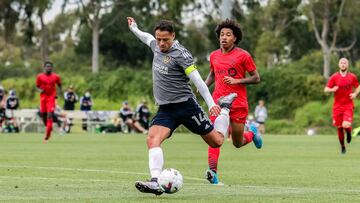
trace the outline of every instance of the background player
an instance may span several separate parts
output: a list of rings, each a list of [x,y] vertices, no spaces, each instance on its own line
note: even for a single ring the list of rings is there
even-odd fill
[[[256,66],[250,54],[246,51],[236,46],[242,39],[242,31],[239,25],[233,20],[227,19],[219,24],[218,24],[215,31],[219,41],[220,48],[212,52],[210,56],[210,71],[205,83],[209,86],[215,82],[215,86],[212,96],[215,101],[223,96],[233,92],[237,93],[237,97],[232,104],[230,111],[230,123],[232,132],[232,142],[235,147],[239,148],[253,141],[257,148],[262,148],[262,139],[255,126],[250,125],[250,131],[244,132],[245,123],[248,113],[248,104],[245,84],[255,84],[260,82],[260,76],[256,69]],[[208,160],[209,168],[206,173],[208,181],[213,184],[218,184],[217,168],[220,151],[220,148],[213,148],[209,145],[208,152]],[[211,116],[210,118],[213,122],[217,116]],[[248,72],[250,76],[246,78],[246,72]]]
[[[59,76],[55,73],[52,72],[53,66],[52,62],[48,61],[47,60],[44,64],[44,72],[39,74],[36,79],[36,86],[38,90],[40,93],[40,115],[43,119],[44,124],[46,127],[46,131],[44,139],[44,143],[47,143],[51,135],[53,122],[53,116],[55,108],[56,90],[56,86],[58,86],[61,93],[61,80]]]
[[[347,58],[341,58],[338,64],[339,68],[339,72],[333,74],[330,78],[323,92],[334,92],[334,100],[332,112],[333,124],[337,129],[338,137],[341,147],[341,153],[344,154],[346,153],[346,149],[344,139],[344,129],[347,136],[347,143],[351,143],[351,127],[353,118],[354,104],[353,99],[355,99],[359,93],[360,89],[356,75],[348,71],[349,64]],[[354,88],[356,88],[354,92],[353,91]]]
[[[128,16],[128,24],[131,31],[144,43],[150,47],[154,54],[152,67],[153,79],[153,89],[155,100],[159,108],[157,113],[153,119],[148,133],[147,144],[149,151],[149,165],[152,181],[137,181],[135,185],[138,191],[160,195],[162,192],[157,182],[157,178],[161,173],[164,163],[163,152],[160,146],[165,139],[170,137],[175,129],[182,124],[194,133],[199,134],[207,144],[213,147],[220,147],[222,144],[229,125],[229,110],[232,102],[237,94],[230,94],[219,101],[221,108],[215,104],[207,87],[196,68],[192,56],[175,38],[175,32],[172,22],[163,20],[158,23],[155,28],[155,38],[151,34],[140,31],[134,19]],[[197,102],[189,84],[189,79],[195,84],[208,106],[211,114],[217,115],[220,113],[213,126],[200,106]]]

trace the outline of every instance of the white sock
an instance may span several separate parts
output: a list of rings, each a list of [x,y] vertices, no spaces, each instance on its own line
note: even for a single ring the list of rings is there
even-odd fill
[[[164,162],[163,153],[162,149],[159,147],[156,147],[149,149],[149,166],[151,177],[152,178],[158,178],[158,177],[162,171]]]
[[[226,108],[222,108],[220,113],[218,117],[216,119],[214,123],[214,128],[219,132],[223,134],[225,138],[227,135],[227,133],[230,121],[229,114],[230,110]]]

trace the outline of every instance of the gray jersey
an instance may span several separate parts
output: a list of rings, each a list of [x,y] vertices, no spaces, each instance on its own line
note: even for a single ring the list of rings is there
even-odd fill
[[[157,104],[160,105],[172,103],[177,103],[186,101],[190,98],[194,97],[188,78],[185,72],[186,68],[193,66],[194,64],[193,58],[189,51],[182,46],[176,39],[171,48],[165,53],[161,52],[157,46],[156,39],[150,42],[150,46],[154,54],[153,62],[152,66],[153,80],[153,93]]]

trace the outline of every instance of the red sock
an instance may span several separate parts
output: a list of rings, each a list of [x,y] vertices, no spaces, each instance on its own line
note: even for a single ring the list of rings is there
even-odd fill
[[[47,119],[46,128],[46,135],[45,140],[48,140],[50,138],[52,129],[53,121],[52,119]]]
[[[344,144],[344,129],[341,127],[337,129],[338,134],[338,138],[341,145],[342,147],[346,146]]]
[[[213,148],[209,146],[208,149],[208,164],[210,169],[216,172],[217,172],[218,159],[219,159],[220,152],[220,148]]]
[[[250,131],[245,132],[243,134],[243,138],[245,139],[242,139],[246,142],[242,145],[245,145],[251,142],[252,142],[253,136],[254,138],[254,133]]]
[[[348,128],[344,128],[346,132],[347,136],[351,136],[352,128],[350,127]]]

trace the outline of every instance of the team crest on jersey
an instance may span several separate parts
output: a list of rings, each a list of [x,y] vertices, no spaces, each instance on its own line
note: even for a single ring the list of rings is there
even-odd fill
[[[166,55],[163,60],[163,61],[165,64],[169,64],[171,60],[171,57],[170,57]]]
[[[230,76],[234,76],[238,73],[237,72],[235,68],[232,68],[228,69],[228,73]]]

